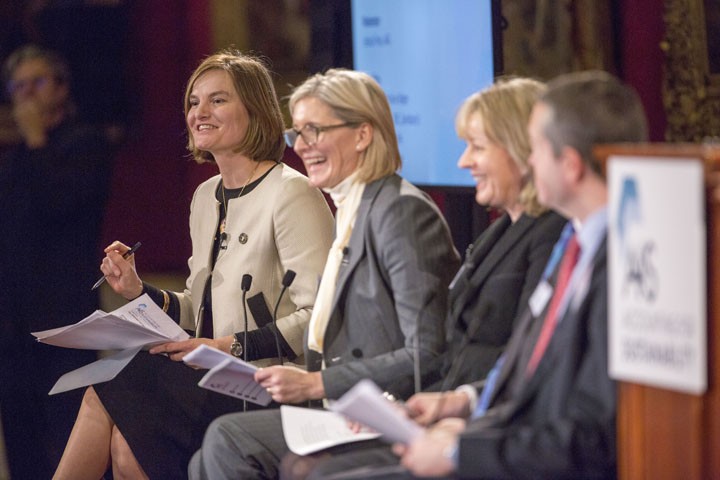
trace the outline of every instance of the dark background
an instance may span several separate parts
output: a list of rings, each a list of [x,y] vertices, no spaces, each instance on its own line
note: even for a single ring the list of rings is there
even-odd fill
[[[219,23],[236,25],[246,39],[246,50],[268,57],[280,96],[286,95],[304,76],[331,66],[352,66],[349,0],[249,0],[233,2],[206,0],[102,0],[31,1],[3,0],[0,4],[0,20],[5,28],[0,33],[0,56],[3,60],[14,48],[30,40],[56,49],[66,55],[73,67],[75,95],[85,119],[104,125],[119,145],[101,247],[116,239],[130,244],[142,240],[143,249],[137,260],[140,273],[160,273],[185,276],[190,246],[187,222],[192,192],[201,181],[216,173],[212,165],[198,165],[187,156],[182,101],[186,79],[201,59],[226,45],[218,40]],[[607,68],[637,87],[650,118],[652,140],[662,141],[666,120],[661,100],[662,54],[659,45],[664,31],[661,0],[614,0],[607,3],[610,12],[603,17],[611,23],[601,43],[611,61]],[[471,190],[427,189],[446,214],[460,252],[487,225],[488,213],[475,204]],[[287,19],[291,13],[293,22],[305,23],[310,46],[307,52],[300,51]],[[0,110],[0,147],[14,141],[7,106]],[[528,29],[514,19],[504,32],[503,43],[511,44],[507,37]],[[528,74],[507,58],[512,52],[504,51],[506,73]],[[506,0],[503,5],[512,19],[510,8],[523,2]],[[291,165],[301,168],[291,151],[286,158]],[[525,6],[532,16],[535,1],[525,0]],[[581,15],[572,8],[565,12],[573,19]],[[454,169],[456,159],[448,159]],[[103,255],[98,248],[98,264]],[[535,60],[547,63],[541,56]],[[568,2],[577,7],[581,2]]]

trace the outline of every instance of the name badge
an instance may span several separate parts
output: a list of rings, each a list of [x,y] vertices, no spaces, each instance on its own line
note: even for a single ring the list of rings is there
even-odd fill
[[[531,296],[528,303],[533,316],[537,317],[542,313],[553,294],[553,287],[545,280],[541,280]]]

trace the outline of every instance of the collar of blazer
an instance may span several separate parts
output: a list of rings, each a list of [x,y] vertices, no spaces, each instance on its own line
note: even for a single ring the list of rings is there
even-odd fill
[[[470,277],[467,287],[452,302],[453,311],[464,307],[470,297],[476,293],[479,286],[486,281],[497,265],[525,236],[535,223],[537,219],[523,214],[515,224],[511,224],[509,216],[503,215],[490,226],[486,235],[482,236],[478,245],[473,247],[470,262],[477,267]],[[507,231],[507,235],[500,244],[498,241]]]
[[[390,177],[384,177],[366,185],[362,197],[357,213],[350,240],[346,248],[349,253],[345,255],[348,259],[343,259],[343,266],[338,274],[337,284],[330,312],[331,318],[337,306],[337,303],[344,289],[350,274],[363,256],[365,246],[364,243],[365,232],[369,213],[374,201],[382,187]]]

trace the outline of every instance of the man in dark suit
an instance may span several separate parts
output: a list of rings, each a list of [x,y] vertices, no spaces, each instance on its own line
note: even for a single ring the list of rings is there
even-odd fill
[[[401,459],[392,458],[388,450],[375,449],[337,456],[317,467],[307,478],[402,478],[425,477],[481,478],[615,478],[616,390],[607,370],[607,280],[605,243],[607,190],[601,169],[591,151],[594,144],[645,141],[647,132],[645,116],[637,95],[612,76],[599,71],[564,75],[549,84],[549,89],[534,107],[529,126],[532,148],[531,160],[540,200],[571,219],[548,264],[556,271],[550,281],[539,284],[506,349],[478,396],[467,387],[443,394],[418,394],[407,402],[419,423],[428,424],[442,418],[409,445],[394,445],[394,451]],[[373,467],[351,468],[371,463]]]

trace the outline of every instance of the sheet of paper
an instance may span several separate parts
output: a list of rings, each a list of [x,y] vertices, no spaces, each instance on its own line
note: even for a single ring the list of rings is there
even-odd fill
[[[365,379],[359,382],[337,401],[330,403],[329,408],[382,434],[385,439],[392,442],[410,443],[414,438],[422,433],[423,429],[417,424],[403,415],[398,407],[385,398],[379,388],[371,380]]]
[[[188,334],[183,330],[145,294],[114,311],[109,313],[97,311],[75,324],[64,327],[32,333],[40,342],[67,348],[74,348],[100,350],[119,350],[144,346],[150,346],[170,341],[183,340],[189,338]]]
[[[189,336],[166,313],[145,294],[130,302],[124,306],[112,312],[112,314],[129,322],[133,322],[146,328],[154,331],[169,338],[175,339],[179,336],[186,338]]]
[[[141,346],[120,351],[111,356],[103,358],[80,368],[69,372],[60,377],[50,391],[49,395],[60,393],[106,381],[113,379],[134,357],[142,348]]]
[[[231,360],[237,364],[238,368],[245,368],[252,375],[258,368],[254,365],[246,362],[225,352],[204,344],[202,344],[184,357],[182,361],[192,366],[206,369],[210,369],[227,360]]]
[[[305,455],[338,445],[372,439],[380,437],[380,433],[368,432],[353,432],[347,425],[347,419],[337,413],[325,410],[313,409],[282,405],[280,409],[283,432],[286,443],[291,451],[299,455]]]
[[[269,404],[272,400],[269,394],[258,383],[254,381],[253,372],[249,371],[246,366],[237,364],[232,358],[224,361],[209,370],[207,374],[197,384],[206,389],[265,406]]]
[[[97,310],[90,315],[79,322],[70,326],[65,326],[47,330],[39,332],[32,332],[32,335],[36,336],[39,340],[40,337],[44,338],[53,336],[64,331],[73,326],[79,325],[90,322],[100,317],[108,315],[107,313],[101,310]]]

